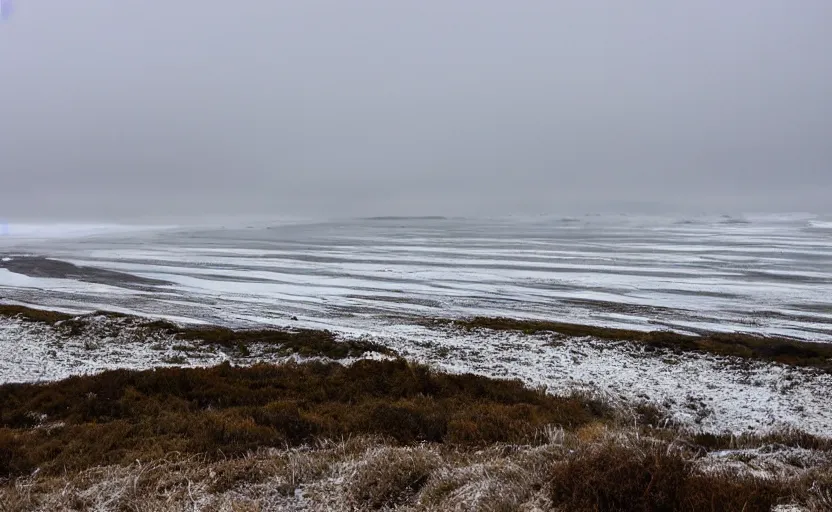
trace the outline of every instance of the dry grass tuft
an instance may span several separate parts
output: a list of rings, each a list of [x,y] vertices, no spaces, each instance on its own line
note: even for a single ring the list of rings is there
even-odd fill
[[[380,438],[357,438],[297,448],[261,450],[239,457],[218,459],[173,455],[154,461],[92,468],[88,470],[20,478],[0,485],[0,512],[45,511],[57,510],[144,511],[195,510],[214,511],[247,510],[270,511],[317,510],[496,511],[568,510],[573,511],[767,511],[777,504],[793,506],[789,510],[828,511],[832,492],[830,466],[809,467],[789,478],[755,478],[753,460],[743,469],[703,470],[696,455],[674,444],[640,435],[637,431],[612,430],[600,438],[586,443],[575,434],[565,432],[545,445],[493,445],[485,449],[431,444],[396,446]]]
[[[707,450],[756,448],[765,445],[807,449],[827,452],[832,450],[832,438],[816,436],[791,428],[785,428],[772,431],[762,435],[752,434],[733,435],[729,434],[695,433],[690,436],[693,443]]]
[[[417,510],[442,510],[465,511],[471,510],[506,511],[516,510],[537,502],[539,506],[549,502],[542,491],[545,480],[545,472],[541,471],[542,466],[530,463],[530,457],[511,457],[489,452],[489,457],[481,456],[466,464],[447,465],[435,472],[428,481],[416,507]]]
[[[392,508],[412,501],[417,493],[422,489],[432,473],[442,463],[442,459],[435,449],[423,447],[384,447],[367,452],[344,484],[344,495],[348,506],[357,509],[371,509]]]

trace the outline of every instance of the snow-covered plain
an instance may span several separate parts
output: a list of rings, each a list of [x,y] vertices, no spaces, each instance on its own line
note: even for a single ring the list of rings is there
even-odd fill
[[[117,226],[45,227],[28,226],[26,235],[0,237],[0,257],[45,256],[80,265],[165,281],[156,286],[90,282],[81,276],[58,280],[43,276],[23,276],[3,269],[9,262],[0,262],[0,297],[45,306],[96,309],[105,306],[147,315],[166,314],[240,327],[257,323],[285,323],[291,316],[310,326],[374,328],[400,316],[454,317],[476,315],[550,319],[650,330],[665,328],[687,331],[716,330],[753,332],[832,342],[832,231],[827,220],[809,215],[668,218],[615,216],[505,218],[497,219],[398,219],[311,223],[241,224],[220,228],[127,227],[119,231]]]
[[[401,355],[447,370],[513,378],[560,393],[585,388],[623,402],[649,401],[667,408],[674,420],[698,429],[737,432],[791,426],[822,435],[832,431],[832,382],[829,375],[774,365],[692,355],[646,354],[631,345],[604,341],[426,327],[423,318],[450,318],[477,315],[545,319],[648,330],[671,329],[685,332],[738,331],[780,335],[825,342],[832,341],[832,231],[827,220],[809,215],[672,218],[607,216],[488,219],[393,219],[208,228],[118,229],[56,237],[0,236],[0,300],[74,312],[104,310],[239,327],[263,326],[327,328],[344,337],[367,337],[396,349]],[[252,358],[237,361],[234,354],[198,350],[168,338],[148,342],[124,329],[90,338],[64,339],[45,326],[4,319],[0,323],[0,382],[49,380],[113,368],[148,368],[167,365],[211,365],[228,359],[243,364],[276,358],[255,350]],[[155,280],[149,284],[116,280],[103,283],[84,275],[83,268],[69,276],[24,275],[5,268],[31,256],[45,256],[69,263]]]

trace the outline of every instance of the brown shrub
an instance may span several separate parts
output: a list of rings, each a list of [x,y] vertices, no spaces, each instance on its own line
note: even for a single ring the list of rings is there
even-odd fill
[[[35,322],[40,322],[50,324],[54,324],[57,322],[73,319],[73,315],[52,311],[39,310],[23,306],[0,304],[0,316],[21,318],[26,321]]]
[[[771,507],[792,494],[791,483],[725,472],[715,473],[701,473],[696,471],[687,454],[669,450],[666,443],[637,442],[627,443],[608,441],[597,445],[584,446],[570,454],[565,461],[552,465],[549,489],[552,503],[575,511],[739,511],[770,511]]]
[[[453,442],[471,444],[486,444],[491,440],[503,437],[517,439],[523,439],[530,438],[541,425],[554,423],[566,427],[572,427],[592,421],[592,416],[579,404],[575,404],[567,410],[548,411],[549,418],[557,421],[544,421],[539,415],[540,411],[536,408],[523,404],[482,404],[460,411],[449,424],[448,439]]]
[[[753,434],[744,434],[737,436],[728,434],[696,433],[691,435],[691,441],[709,451],[713,450],[732,449],[755,448],[768,445],[780,445],[795,448],[800,448],[824,451],[832,451],[832,438],[815,436],[792,428],[786,428],[761,435]]]
[[[341,359],[349,357],[358,357],[369,352],[373,352],[395,356],[395,352],[381,344],[364,340],[337,340],[334,334],[328,331],[303,329],[295,330],[236,330],[220,327],[179,328],[168,322],[159,321],[146,324],[149,328],[159,329],[177,336],[182,339],[202,342],[240,350],[246,356],[248,352],[248,346],[255,343],[274,346],[283,355],[295,354],[305,357],[327,357],[333,359]]]
[[[0,386],[0,477],[24,474],[39,467],[46,472],[159,458],[170,452],[218,456],[239,454],[264,446],[294,446],[322,438],[335,439],[351,435],[380,435],[402,443],[433,442],[484,445],[497,442],[533,442],[542,427],[554,424],[569,428],[609,419],[575,397],[554,397],[525,387],[518,381],[495,380],[472,375],[451,375],[432,372],[425,367],[398,360],[390,361],[360,361],[348,367],[333,363],[318,363],[233,367],[227,364],[203,369],[167,368],[140,372],[119,370],[47,384],[13,384]]]

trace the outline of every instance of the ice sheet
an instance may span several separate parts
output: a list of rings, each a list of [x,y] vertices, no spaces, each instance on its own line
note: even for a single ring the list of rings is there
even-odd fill
[[[727,224],[723,216],[697,217],[680,226],[677,218],[634,216],[581,217],[566,223],[559,217],[497,219],[362,221],[240,228],[185,228],[152,234],[101,236],[76,240],[61,239],[20,247],[20,252],[53,257],[72,263],[168,281],[168,285],[103,288],[82,282],[41,281],[0,274],[0,284],[7,299],[67,307],[102,304],[146,314],[165,314],[214,322],[251,322],[253,317],[281,321],[294,316],[346,327],[381,324],[397,317],[487,315],[618,324],[639,329],[718,330],[785,334],[818,341],[832,341],[832,240],[825,231],[806,229],[810,222],[828,221],[799,214],[778,216],[752,215],[742,217],[744,224]]]

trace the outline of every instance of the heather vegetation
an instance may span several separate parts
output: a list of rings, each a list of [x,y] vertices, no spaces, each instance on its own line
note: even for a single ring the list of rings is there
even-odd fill
[[[102,464],[149,460],[173,452],[219,456],[239,455],[261,447],[296,446],[322,438],[334,439],[352,435],[380,435],[400,443],[434,442],[476,446],[494,443],[528,443],[544,425],[558,425],[568,428],[610,419],[610,411],[596,403],[576,397],[557,397],[524,387],[520,382],[496,380],[470,375],[447,375],[399,359],[391,361],[360,361],[347,367],[333,363],[270,365],[237,368],[226,365],[204,369],[167,368],[141,372],[121,370],[85,377],[75,377],[51,384],[11,384],[0,387],[0,476],[21,476],[38,468],[46,473],[83,469]]]
[[[143,371],[113,371],[46,384],[0,385],[0,510],[358,510],[398,509],[409,510],[675,510],[766,511],[776,504],[799,504],[807,510],[823,510],[832,496],[832,441],[795,431],[743,436],[695,434],[657,425],[659,411],[643,405],[635,416],[587,396],[556,397],[511,381],[468,375],[448,375],[400,359],[385,361],[359,361],[349,366],[319,362],[193,369],[171,368]],[[734,455],[722,459],[715,450],[726,450]]]

